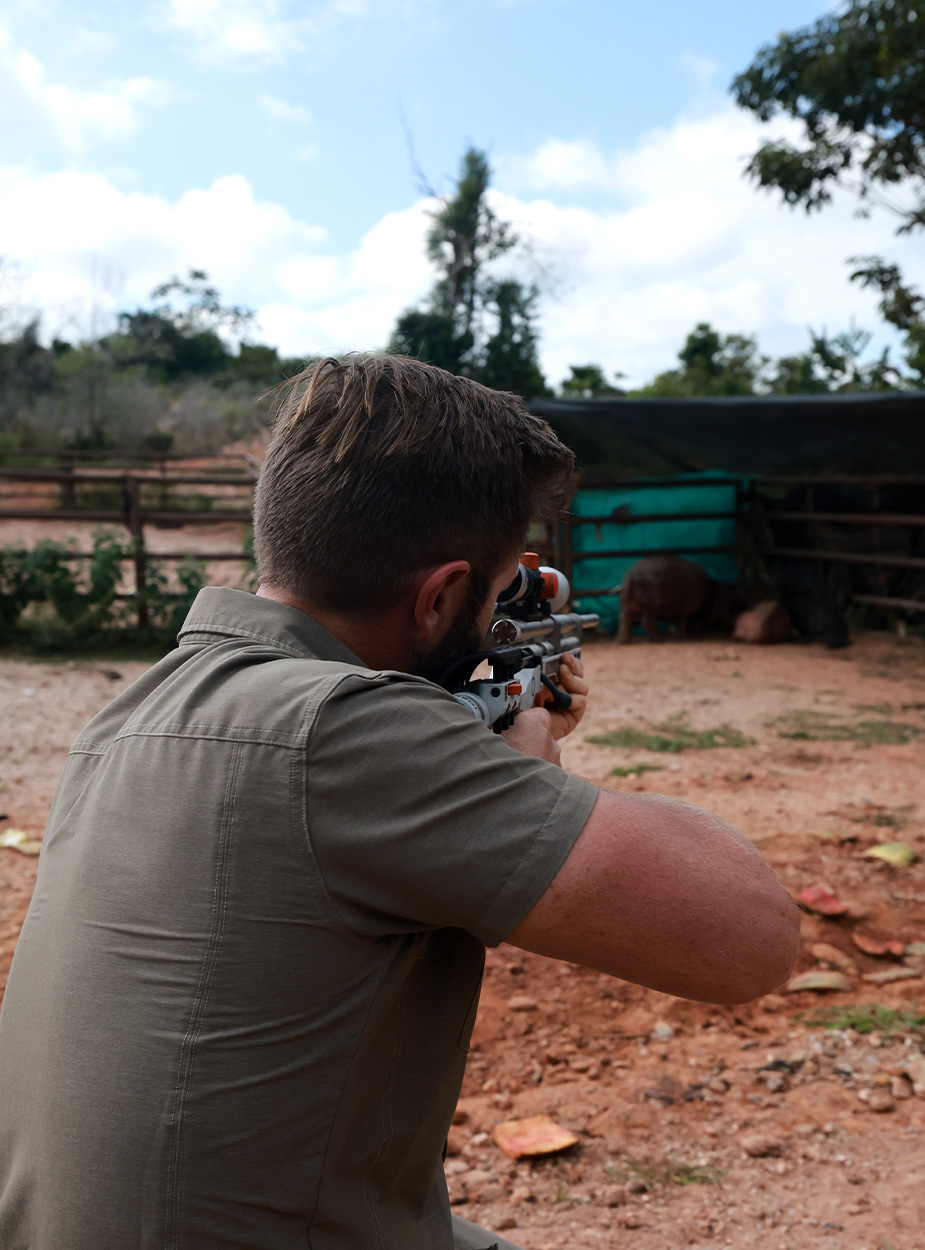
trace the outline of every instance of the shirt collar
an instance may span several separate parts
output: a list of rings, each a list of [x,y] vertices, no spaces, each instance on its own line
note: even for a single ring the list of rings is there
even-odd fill
[[[346,663],[364,668],[368,667],[340,640],[307,614],[291,606],[244,591],[225,587],[206,587],[198,593],[178,637],[180,643],[214,643],[220,638],[239,638],[265,642],[295,656]]]

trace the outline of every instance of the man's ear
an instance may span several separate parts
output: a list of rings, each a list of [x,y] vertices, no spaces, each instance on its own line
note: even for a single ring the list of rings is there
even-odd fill
[[[418,642],[428,644],[439,641],[464,607],[468,596],[468,576],[472,566],[466,561],[458,559],[424,571],[415,586],[413,613]]]

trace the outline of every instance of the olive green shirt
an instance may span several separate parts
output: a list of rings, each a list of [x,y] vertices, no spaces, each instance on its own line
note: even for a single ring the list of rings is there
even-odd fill
[[[479,992],[485,947],[509,935],[553,879],[590,814],[598,791],[552,765],[517,753],[438,686],[403,673],[371,671],[311,618],[292,608],[239,591],[211,588],[200,592],[173,651],[100,713],[74,743],[50,813],[33,900],[16,951],[0,1020],[0,1245],[6,1250],[449,1250],[454,1243],[440,1154],[458,1095]]]

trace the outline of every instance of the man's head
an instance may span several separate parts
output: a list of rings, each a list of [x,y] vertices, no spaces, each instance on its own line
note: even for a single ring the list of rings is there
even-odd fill
[[[326,359],[297,378],[277,420],[255,497],[255,548],[261,582],[323,611],[361,620],[387,612],[406,595],[423,570],[459,561],[469,564],[465,592],[470,635],[497,578],[521,550],[530,521],[557,519],[573,491],[573,455],[543,420],[530,414],[521,400],[401,355]]]

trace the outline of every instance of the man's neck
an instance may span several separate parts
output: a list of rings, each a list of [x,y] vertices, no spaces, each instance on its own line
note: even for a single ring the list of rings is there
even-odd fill
[[[411,662],[411,653],[398,619],[400,609],[385,613],[375,618],[355,618],[327,610],[285,591],[261,584],[257,591],[257,595],[294,608],[309,616],[345,645],[370,669],[407,671]]]

